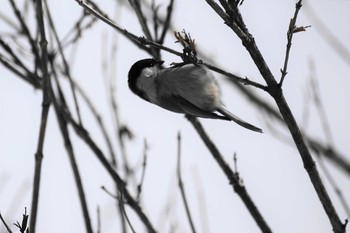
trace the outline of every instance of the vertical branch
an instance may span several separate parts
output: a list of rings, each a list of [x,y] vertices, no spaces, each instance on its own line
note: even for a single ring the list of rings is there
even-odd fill
[[[170,0],[169,4],[167,8],[167,13],[165,21],[163,27],[162,33],[158,42],[159,44],[163,44],[164,42],[165,37],[166,33],[168,30],[170,26],[170,23],[173,10],[174,0]]]
[[[74,102],[78,118],[80,124],[82,124],[82,118],[81,120],[80,110],[77,99],[75,91],[75,87],[73,83],[72,78],[70,74],[70,69],[64,54],[61,43],[60,44],[59,38],[52,19],[51,16],[47,3],[47,1],[45,0],[46,11],[48,19],[49,24],[54,35],[59,51],[60,54],[62,58],[62,60],[64,67],[64,72],[68,78],[71,90],[73,97]]]
[[[183,201],[187,216],[192,232],[194,233],[196,232],[195,228],[191,215],[185,192],[185,190],[182,179],[181,174],[181,135],[179,131],[178,136],[178,152],[177,171],[178,183]]]
[[[147,141],[148,140],[144,139],[144,143],[143,158],[142,168],[141,175],[141,179],[138,185],[137,186],[137,195],[136,199],[139,203],[140,201],[140,196],[142,191],[142,187],[144,182],[145,173],[147,164],[147,158],[148,146]]]
[[[34,179],[32,201],[31,214],[30,225],[31,233],[35,233],[37,213],[38,209],[39,195],[40,184],[41,174],[41,167],[43,156],[43,148],[48,117],[49,109],[51,103],[50,88],[51,90],[50,78],[48,72],[47,61],[48,63],[47,43],[43,15],[42,0],[36,0],[36,14],[38,27],[40,35],[40,49],[41,47],[40,64],[41,68],[43,77],[43,95],[42,110],[40,127],[39,132],[39,137],[38,141],[37,150],[35,154],[35,162]]]
[[[141,9],[140,0],[129,0],[130,5],[131,5],[135,12],[138,18],[140,24],[144,33],[145,33],[146,38],[151,41],[154,41],[154,39],[151,34],[148,26],[146,18],[145,18]],[[154,47],[149,48],[151,49],[152,56],[156,58],[156,59],[160,59],[160,50],[159,50]]]

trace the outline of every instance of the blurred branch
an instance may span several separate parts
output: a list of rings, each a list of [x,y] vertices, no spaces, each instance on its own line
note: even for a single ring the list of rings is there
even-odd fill
[[[109,191],[103,186],[101,188],[108,194],[115,199],[120,203],[121,203],[121,209],[122,213],[128,224],[133,233],[136,233],[133,227],[127,214],[125,210],[123,195],[122,193],[118,194],[118,196],[113,194]]]
[[[70,73],[70,69],[66,59],[56,30],[55,27],[53,20],[52,20],[50,11],[48,7],[47,1],[45,0],[45,5],[46,13],[47,15],[50,28],[53,33],[57,44],[64,68],[64,72],[65,74],[68,78],[71,90],[73,97],[74,102],[77,115],[78,116],[79,124],[82,124],[82,119],[80,114],[80,110],[75,91],[75,87],[73,84],[72,78]]]
[[[97,214],[96,212],[97,216],[97,231],[95,232],[100,233],[101,233],[101,217],[100,208],[101,207],[97,206]]]
[[[31,73],[23,73],[23,71],[18,68],[19,67],[12,64],[1,54],[0,55],[0,61],[6,68],[12,72],[18,77],[29,83],[31,85],[36,89],[42,89],[42,79],[38,76]]]
[[[69,113],[65,110],[61,108],[61,111],[64,116],[71,125],[77,134],[90,148],[94,153],[99,160],[116,183],[120,192],[123,192],[123,196],[127,203],[135,212],[139,217],[146,227],[149,232],[156,232],[150,221],[143,211],[138,203],[131,195],[126,188],[126,184],[120,177],[110,164],[103,153],[100,149],[91,138],[87,130],[80,125],[76,123]]]
[[[304,165],[304,167],[308,174],[320,201],[321,202],[335,232],[344,233],[346,225],[342,223],[326,190],[323,181],[322,181],[317,168],[310,153],[299,127],[283,94],[281,87],[277,82],[258,48],[252,35],[248,32],[242,19],[236,20],[235,12],[239,12],[237,5],[234,11],[225,13],[219,5],[213,0],[205,0],[213,9],[235,33],[241,40],[244,47],[246,48],[268,86],[268,92],[275,101],[288,128],[298,150]],[[301,0],[297,3],[301,5]]]
[[[111,51],[107,46],[107,37],[103,37],[102,46],[102,68],[103,76],[105,81],[105,85],[107,92],[108,101],[113,120],[114,126],[114,130],[120,149],[121,158],[122,158],[121,165],[124,170],[125,174],[126,183],[129,177],[134,178],[134,174],[130,168],[128,157],[126,150],[125,144],[126,140],[122,133],[122,128],[128,126],[123,126],[120,118],[119,109],[117,103],[118,100],[116,91],[115,81],[116,77],[117,61],[117,44],[118,34],[113,32],[112,36],[112,40]],[[119,185],[115,184],[115,189],[118,196],[116,201],[117,205],[117,210],[120,217],[121,227],[121,232],[127,233],[126,217],[127,217],[124,213],[124,205],[123,200],[119,197],[122,195],[118,190],[118,186]],[[113,167],[117,170],[119,165],[117,157],[114,153],[111,156],[111,162]],[[121,7],[117,5],[116,1],[116,8],[115,17],[119,19],[120,15]],[[96,19],[96,17],[92,16]]]
[[[317,29],[321,36],[328,44],[344,61],[349,67],[350,65],[350,52],[346,45],[341,42],[336,36],[337,31],[332,28],[328,28],[326,25],[313,9],[313,7],[306,1],[304,4],[307,15],[313,23],[313,26]]]
[[[121,205],[122,211],[127,222],[130,228],[133,233],[137,233],[136,232],[133,227],[129,218],[126,212],[125,207],[123,204],[123,200],[124,202],[123,195],[123,190],[121,190],[120,194],[120,198],[119,202],[122,203]]]
[[[31,51],[33,52],[34,56],[34,66],[35,72],[37,67],[39,64],[40,57],[36,42],[34,40],[31,34],[29,29],[28,29],[27,25],[22,17],[22,16],[19,10],[16,5],[14,0],[10,0],[11,5],[19,22],[20,22],[22,32],[28,40],[30,45],[31,45]],[[38,10],[36,7],[36,11]],[[39,29],[40,31],[40,27],[38,27]]]
[[[137,186],[137,194],[136,199],[139,203],[140,201],[140,196],[142,191],[142,187],[144,182],[146,168],[147,162],[147,158],[148,146],[147,141],[148,140],[144,139],[144,143],[143,156],[143,161],[142,165],[141,178],[139,184]]]
[[[56,99],[52,89],[51,90],[51,94],[53,101],[57,119],[61,133],[64,143],[70,162],[73,171],[74,177],[78,191],[80,203],[82,210],[84,218],[85,225],[87,233],[91,233],[93,232],[90,219],[87,203],[79,170],[77,162],[75,156],[72,143],[71,142],[67,125],[67,122],[60,111],[59,107],[59,101],[63,105],[63,108],[67,108],[63,95],[61,88],[58,82],[57,77],[55,77],[56,82],[59,95],[60,101]],[[51,63],[53,70],[54,70],[53,64]]]
[[[324,173],[325,176],[328,180],[331,186],[335,192],[338,197],[343,208],[347,216],[350,216],[350,209],[348,204],[340,188],[337,184],[337,183],[328,169],[325,164],[322,157],[317,154],[318,159],[321,168]]]
[[[167,9],[167,14],[165,20],[163,24],[163,28],[162,33],[158,41],[159,44],[163,44],[164,42],[165,37],[168,30],[170,26],[171,18],[173,10],[174,0],[169,0],[169,3]]]
[[[189,222],[192,232],[194,233],[196,232],[195,228],[191,215],[189,206],[187,200],[185,191],[185,187],[184,187],[181,175],[181,135],[179,131],[177,139],[178,143],[177,168],[177,173],[178,183],[181,195],[186,212],[187,218]]]
[[[223,157],[215,145],[211,140],[205,131],[200,123],[195,117],[186,114],[186,118],[190,121],[197,132],[201,138],[224,173],[232,186],[234,190],[239,196],[242,200],[262,232],[267,233],[272,232],[270,228],[267,224],[263,217],[254,203],[244,186],[239,185],[239,180],[235,174],[224,160]]]
[[[197,198],[199,213],[201,225],[201,232],[204,233],[208,233],[210,228],[209,226],[209,222],[208,215],[207,206],[205,198],[205,193],[203,189],[203,185],[201,181],[200,177],[197,170],[193,170],[194,183],[195,183],[197,194]]]
[[[84,100],[91,112],[94,116],[98,124],[104,138],[105,139],[108,150],[111,156],[111,158],[115,158],[115,155],[111,140],[109,135],[108,134],[106,127],[104,123],[103,118],[99,112],[98,112],[96,107],[93,103],[89,97],[79,84],[73,80],[73,84],[75,87],[81,98]],[[113,163],[112,161],[113,166],[117,167],[116,166],[116,163]]]
[[[314,103],[318,113],[317,115],[319,116],[326,139],[328,145],[333,147],[334,142],[329,123],[327,119],[327,115],[322,101],[315,71],[315,66],[313,62],[314,61],[310,61],[310,80],[311,98]],[[319,153],[316,152],[317,157],[321,168],[333,189],[341,202],[344,209],[348,216],[350,216],[350,209],[343,195],[341,190],[338,186],[332,175],[324,163],[323,157],[321,157]]]

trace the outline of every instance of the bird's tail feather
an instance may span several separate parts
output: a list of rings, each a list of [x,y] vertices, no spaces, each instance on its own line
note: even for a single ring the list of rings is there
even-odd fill
[[[235,115],[226,109],[225,107],[221,106],[216,109],[216,110],[223,115],[236,123],[241,126],[248,129],[253,131],[262,133],[263,131],[259,128],[246,122]]]

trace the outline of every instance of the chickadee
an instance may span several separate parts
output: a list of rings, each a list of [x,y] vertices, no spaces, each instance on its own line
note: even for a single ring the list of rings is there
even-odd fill
[[[231,120],[244,127],[251,130],[262,133],[262,130],[242,120],[227,110],[224,106],[221,100],[221,94],[220,89],[213,75],[205,65],[200,64],[196,65],[192,64],[186,64],[181,66],[166,68],[161,67],[164,61],[157,61],[153,59],[144,59],[138,61],[132,65],[128,74],[128,85],[132,92],[147,101],[163,108],[174,112],[187,114],[198,117],[218,119]],[[214,112],[220,113],[220,115]]]

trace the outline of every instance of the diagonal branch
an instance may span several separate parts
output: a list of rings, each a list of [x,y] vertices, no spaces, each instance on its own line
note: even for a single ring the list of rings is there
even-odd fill
[[[244,203],[257,224],[260,228],[262,232],[267,233],[272,232],[270,228],[267,224],[265,220],[258,209],[248,193],[244,186],[240,185],[238,177],[234,173],[229,166],[225,161],[223,157],[215,145],[211,140],[205,131],[200,123],[195,117],[186,114],[186,118],[190,121],[205,144],[222,170],[225,174],[230,183],[233,187],[234,191],[237,193]]]
[[[223,10],[212,0],[206,0],[209,5],[214,9],[225,22],[236,34],[241,40],[243,44],[251,56],[268,86],[268,91],[275,101],[284,120],[287,125],[289,130],[298,150],[304,165],[304,167],[308,174],[316,192],[333,227],[334,232],[344,233],[346,225],[342,223],[327,192],[319,174],[316,166],[305,142],[304,138],[294,117],[289,106],[286,101],[281,87],[277,82],[265,61],[252,36],[243,32],[237,25],[232,18],[225,14],[222,14]],[[237,7],[236,12],[240,11]]]
[[[51,62],[51,66],[54,74],[57,87],[59,94],[59,101],[55,96],[53,91],[51,88],[51,95],[58,123],[64,143],[70,162],[73,171],[74,177],[78,191],[80,203],[82,210],[84,218],[86,230],[87,233],[91,233],[93,232],[89,213],[87,204],[86,197],[83,186],[81,177],[73,148],[69,134],[67,122],[60,111],[58,102],[64,104],[64,108],[67,108],[62,91],[57,78],[54,67],[53,62]]]

